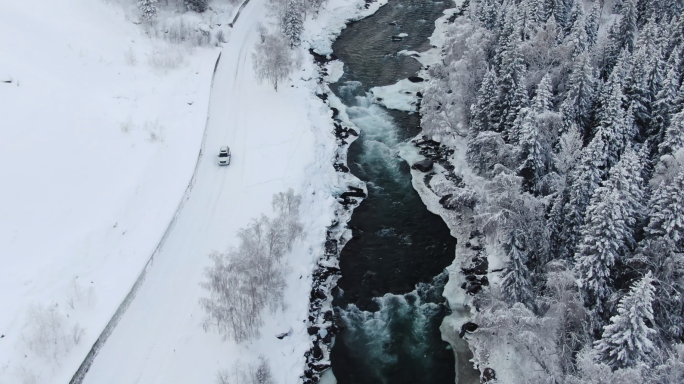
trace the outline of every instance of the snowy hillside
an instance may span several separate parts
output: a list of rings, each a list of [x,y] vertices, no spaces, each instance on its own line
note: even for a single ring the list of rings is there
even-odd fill
[[[205,126],[213,70],[219,52],[218,48],[192,48],[146,37],[126,8],[114,2],[77,0],[42,0],[27,2],[1,0],[0,5],[0,105],[2,120],[0,132],[0,251],[3,272],[0,281],[0,382],[31,382],[33,376],[41,382],[66,383],[128,291],[159,242],[179,204],[194,170]],[[59,339],[58,345],[45,342]]]

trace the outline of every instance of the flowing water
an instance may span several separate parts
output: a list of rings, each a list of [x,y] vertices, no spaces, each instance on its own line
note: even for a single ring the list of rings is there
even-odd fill
[[[330,86],[347,107],[347,114],[360,131],[360,137],[349,148],[348,164],[352,173],[367,183],[369,195],[355,211],[349,224],[354,237],[342,250],[340,262],[342,277],[339,281],[334,303],[340,310],[344,329],[336,338],[331,357],[333,373],[340,384],[391,383],[454,383],[457,377],[461,383],[470,383],[477,374],[463,366],[456,372],[454,355],[447,343],[441,340],[439,326],[449,311],[441,295],[447,276],[442,272],[454,259],[456,242],[440,217],[429,212],[412,186],[408,165],[397,156],[398,147],[419,133],[419,115],[387,110],[368,101],[367,92],[372,87],[392,84],[401,79],[414,75],[421,65],[412,58],[395,54],[402,50],[424,51],[430,48],[428,38],[434,30],[434,21],[454,3],[423,0],[391,0],[374,15],[349,25],[333,46],[334,53],[345,65],[345,73],[338,83]],[[408,33],[401,41],[392,41],[391,36]]]

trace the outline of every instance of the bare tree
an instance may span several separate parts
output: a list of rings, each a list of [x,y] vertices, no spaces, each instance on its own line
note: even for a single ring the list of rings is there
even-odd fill
[[[263,324],[262,313],[267,306],[272,312],[284,306],[285,273],[286,267],[281,259],[283,255],[291,250],[294,242],[302,234],[302,225],[299,221],[298,213],[301,197],[290,190],[285,193],[275,194],[273,200],[273,206],[278,214],[275,219],[270,219],[264,215],[251,221],[249,225],[238,232],[239,246],[225,254],[217,252],[212,253],[213,266],[207,268],[205,274],[207,280],[200,285],[210,292],[210,297],[201,299],[200,303],[207,313],[203,326],[205,330],[214,329],[227,338],[232,338],[238,342],[245,341],[258,336],[259,327]]]
[[[262,43],[258,43],[253,54],[253,63],[255,72],[257,77],[260,81],[267,80],[273,85],[277,92],[278,83],[286,79],[295,68],[295,59],[293,53],[288,48],[288,43],[280,35],[266,35]]]

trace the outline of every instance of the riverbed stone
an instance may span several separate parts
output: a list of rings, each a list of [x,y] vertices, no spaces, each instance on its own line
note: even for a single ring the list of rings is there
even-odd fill
[[[433,167],[433,162],[430,160],[426,159],[417,162],[412,165],[412,169],[415,169],[422,172],[429,172]]]
[[[495,381],[496,379],[496,374],[494,370],[494,369],[488,367],[483,370],[482,375],[482,381],[483,383]]]

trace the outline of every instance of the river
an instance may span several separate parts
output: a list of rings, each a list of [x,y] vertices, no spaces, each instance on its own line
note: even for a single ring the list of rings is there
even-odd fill
[[[398,147],[421,132],[419,115],[389,110],[370,102],[366,92],[373,87],[388,85],[415,74],[421,66],[415,59],[397,54],[401,50],[425,51],[430,48],[429,37],[434,31],[434,21],[454,3],[424,0],[391,0],[374,15],[348,25],[333,45],[334,54],[344,63],[344,76],[330,87],[346,106],[349,118],[360,130],[360,137],[349,147],[348,164],[353,174],[367,183],[369,195],[354,212],[349,224],[353,237],[341,252],[340,265],[342,276],[334,293],[334,303],[342,320],[342,331],[338,334],[331,354],[332,370],[339,384],[392,383],[454,383],[458,375],[462,382],[471,382],[477,375],[473,368],[463,367],[456,372],[454,355],[448,343],[441,340],[439,325],[450,311],[441,295],[447,276],[443,271],[454,259],[456,242],[440,217],[429,212],[412,186],[409,166],[397,156]],[[395,41],[390,37],[408,33],[401,41]]]

